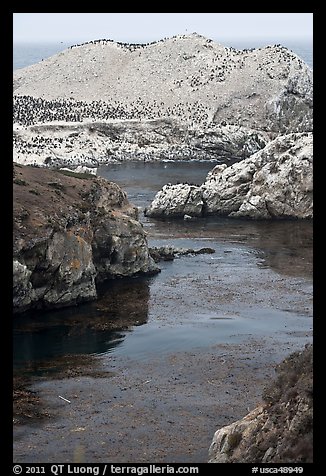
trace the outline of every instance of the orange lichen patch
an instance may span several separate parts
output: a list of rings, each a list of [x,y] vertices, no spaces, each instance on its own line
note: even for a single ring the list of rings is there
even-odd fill
[[[40,227],[44,226],[43,220],[40,218],[34,216],[30,218],[29,222],[30,226],[36,227]]]
[[[121,217],[121,210],[110,210],[110,212],[109,213],[111,217]]]
[[[74,227],[66,232],[66,235],[68,239],[77,240],[78,243],[81,247],[85,245],[85,243],[91,243],[93,236],[93,234],[91,228],[87,226],[77,226],[79,227]]]
[[[70,261],[70,267],[73,269],[79,269],[81,265],[80,261],[78,259],[74,259]]]
[[[81,236],[77,235],[76,238],[78,242],[79,245],[84,245],[85,241]]]

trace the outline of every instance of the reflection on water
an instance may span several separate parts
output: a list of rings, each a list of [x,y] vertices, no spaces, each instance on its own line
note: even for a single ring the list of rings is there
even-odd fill
[[[36,367],[40,367],[40,362],[61,357],[68,354],[94,354],[110,352],[121,343],[126,334],[122,330],[146,323],[148,318],[149,286],[149,279],[127,279],[108,282],[101,285],[99,291],[99,297],[98,301],[81,305],[76,307],[21,316],[14,319],[14,366],[22,369],[27,366],[31,370],[35,369],[32,362],[37,362]],[[64,362],[60,360],[60,369]]]
[[[218,217],[207,217],[192,221],[176,220],[151,220],[156,224],[147,229],[151,237],[156,239],[169,237],[173,239],[198,238],[227,243],[244,244],[253,249],[260,256],[262,264],[279,273],[290,276],[305,276],[310,278],[312,274],[313,250],[313,225],[311,221],[299,221],[295,220],[279,221],[269,221],[265,220],[259,221]]]
[[[218,162],[207,161],[189,162],[186,161],[182,162],[168,162],[162,163],[144,162],[137,162],[117,163],[99,167],[97,174],[109,180],[118,183],[127,192],[129,200],[139,207],[143,209],[152,201],[155,195],[165,184],[170,183],[174,184],[184,182],[200,184],[204,181],[208,173]]]
[[[103,166],[98,169],[98,174],[121,185],[126,191],[130,200],[141,209],[141,220],[150,238],[202,238],[237,243],[244,243],[257,249],[260,253],[264,265],[272,267],[277,272],[291,276],[299,275],[312,277],[312,250],[313,226],[311,221],[303,221],[289,220],[275,221],[265,220],[259,221],[219,217],[208,217],[190,221],[178,220],[160,220],[144,217],[142,211],[153,199],[156,193],[167,183],[187,182],[199,184],[203,182],[208,172],[217,164],[214,162],[190,162],[146,163],[132,162]]]

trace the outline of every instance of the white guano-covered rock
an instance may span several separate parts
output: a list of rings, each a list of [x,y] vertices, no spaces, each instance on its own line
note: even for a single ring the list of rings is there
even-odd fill
[[[258,151],[268,143],[269,139],[268,135],[264,132],[240,126],[212,124],[202,129],[188,125],[176,118],[171,119],[147,120],[125,120],[125,119],[63,123],[56,121],[23,127],[17,126],[14,131],[13,154],[14,161],[25,165],[30,164],[72,170],[78,173],[86,172],[96,174],[96,166],[114,161],[138,160],[143,161],[184,160],[197,159],[195,160],[243,159]],[[33,102],[26,99],[23,103],[27,110],[33,109]],[[47,103],[43,107],[49,107]]]
[[[268,144],[265,148],[248,158],[229,167],[224,164],[218,165],[208,174],[207,179],[201,186],[191,186],[183,184],[165,186],[156,196],[146,211],[146,215],[156,217],[172,216],[179,217],[185,214],[198,216],[215,214],[233,217],[248,217],[258,219],[283,218],[312,218],[313,214],[313,138],[312,133],[292,133],[283,136],[279,136]]]
[[[202,214],[203,204],[201,191],[199,187],[186,184],[179,184],[173,185],[169,184],[164,186],[162,190],[157,193],[149,208],[144,211],[146,215],[154,217],[167,217],[171,216],[176,217],[183,217],[186,215],[191,216],[201,216]]]
[[[300,218],[313,218],[313,139],[311,134],[302,134],[291,134],[287,136],[281,136],[266,147],[265,154],[256,154],[252,160],[256,160],[257,170],[254,175],[249,189],[238,211],[234,212],[233,216],[246,216],[254,218],[285,218],[289,217]],[[263,155],[264,161],[259,163]],[[288,147],[284,150],[284,144]]]
[[[147,44],[133,45],[106,40],[97,40],[70,48],[34,65],[15,71],[13,88],[16,96],[28,96],[52,101],[50,113],[46,112],[45,116],[52,116],[57,107],[58,99],[66,101],[75,100],[94,104],[94,113],[99,118],[104,101],[110,105],[109,116],[143,119],[178,116],[183,123],[208,124],[212,121],[216,123],[226,122],[255,129],[270,130],[277,132],[294,131],[312,130],[312,106],[309,100],[312,94],[312,70],[295,53],[280,45],[267,45],[261,48],[240,50],[222,45],[200,35],[194,34],[180,35]],[[274,107],[268,108],[267,104],[275,102],[280,105],[281,116],[273,118]],[[65,115],[73,118],[80,112],[67,107]],[[294,110],[305,119],[304,123],[290,112]],[[38,106],[35,113],[44,115]]]

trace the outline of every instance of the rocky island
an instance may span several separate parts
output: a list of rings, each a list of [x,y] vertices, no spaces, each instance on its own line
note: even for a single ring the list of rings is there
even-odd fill
[[[242,50],[225,47],[196,33],[189,35],[180,35],[152,43],[135,45],[103,40],[76,45],[46,60],[14,73],[14,159],[17,163],[95,172],[99,165],[117,161],[133,160],[152,161],[201,159],[223,161],[223,165],[215,167],[203,186],[164,187],[147,210],[147,214],[154,217],[215,214],[256,218],[312,218],[312,166],[313,90],[312,70],[296,55],[281,45],[270,45],[263,48]]]
[[[312,91],[312,71],[297,55],[281,45],[269,45],[263,48],[240,50],[226,47],[196,33],[189,35],[179,35],[152,43],[136,45],[105,40],[98,40],[74,46],[39,63],[14,72],[14,159],[17,163],[74,168],[81,166],[95,168],[100,164],[118,160],[137,160],[244,159],[257,152],[279,133],[312,131],[313,124]]]

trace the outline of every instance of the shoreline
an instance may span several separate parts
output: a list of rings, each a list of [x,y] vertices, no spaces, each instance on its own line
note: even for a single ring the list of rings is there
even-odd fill
[[[196,309],[203,313],[215,312],[217,316],[235,312],[249,305],[255,316],[267,301],[275,301],[277,295],[285,297],[275,306],[289,316],[285,327],[279,327],[277,331],[255,335],[251,331],[245,336],[234,326],[234,343],[220,343],[199,347],[199,333],[188,344],[188,349],[162,348],[155,342],[146,341],[152,348],[151,353],[131,353],[123,348],[134,333],[129,333],[119,348],[121,352],[104,351],[101,356],[83,355],[58,359],[43,369],[43,375],[34,378],[29,388],[40,401],[46,417],[14,426],[14,458],[17,463],[57,462],[131,462],[192,463],[207,462],[209,446],[216,430],[241,418],[260,403],[263,388],[275,375],[274,367],[286,356],[312,340],[312,331],[308,329],[311,321],[310,304],[300,292],[303,284],[310,286],[311,277],[302,277],[301,268],[295,277],[281,275],[274,271],[274,281],[266,281],[260,292],[255,292],[256,284],[243,268],[251,285],[242,289],[238,305],[234,310],[234,284],[229,275],[221,265],[218,275],[202,281],[202,273],[190,282],[184,279],[198,260],[208,260],[208,254],[193,258],[185,257],[165,265],[165,270],[153,279],[149,294],[147,325],[136,327],[138,334],[157,323],[156,336],[162,337],[165,331],[174,330],[176,325],[187,343],[186,327],[195,317]],[[239,262],[233,244],[225,243],[216,257]],[[200,328],[212,329],[211,325],[236,322],[231,320],[213,320],[202,323],[199,319]],[[289,309],[301,315],[300,321],[305,328],[296,327]],[[187,300],[188,306],[173,317],[173,309]],[[209,297],[213,288],[222,293],[209,304]],[[273,291],[266,297],[265,293],[272,283]],[[220,273],[225,274],[225,283],[219,280]],[[61,400],[59,395],[69,400],[71,404]],[[208,282],[212,284],[212,289],[205,289]],[[174,266],[179,276],[172,274]],[[133,319],[139,319],[138,313]]]
[[[126,357],[109,357],[104,366],[104,359],[98,358],[101,367],[112,373],[108,378],[85,376],[69,377],[46,381],[42,379],[31,388],[37,392],[51,417],[42,422],[16,426],[14,430],[14,458],[17,463],[31,463],[52,462],[59,463],[84,462],[93,463],[104,462],[129,463],[133,462],[188,463],[207,462],[210,443],[214,433],[217,429],[241,418],[260,403],[262,391],[267,382],[275,376],[274,367],[290,352],[303,348],[304,342],[286,342],[275,351],[273,339],[262,342],[253,341],[238,345],[218,345],[202,351],[179,352],[156,358],[150,362],[139,362]],[[71,404],[59,399],[57,395],[63,395]]]

